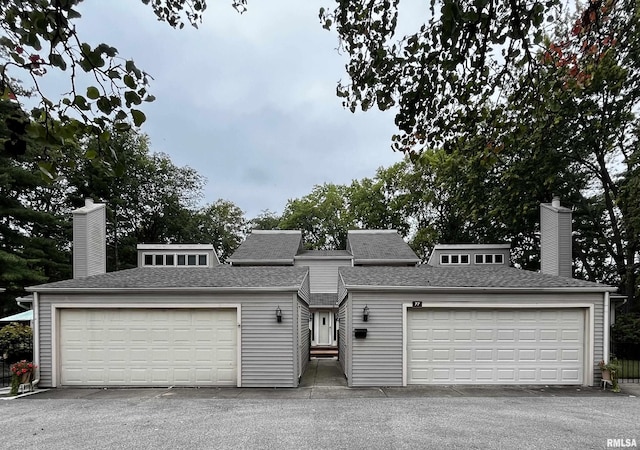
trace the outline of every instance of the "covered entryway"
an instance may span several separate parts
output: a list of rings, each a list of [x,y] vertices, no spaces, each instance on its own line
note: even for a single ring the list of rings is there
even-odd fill
[[[407,341],[406,358],[407,384],[582,384],[584,379],[585,337],[585,309],[560,309],[554,308],[526,309],[414,308],[407,311]]]
[[[312,314],[310,321],[311,340],[310,357],[338,357],[337,336],[338,324],[336,320],[336,315],[334,311],[329,309],[315,309]]]
[[[224,309],[100,308],[73,309],[59,309],[59,383],[65,386],[235,386],[237,382],[237,359],[238,337],[237,313],[235,309]]]

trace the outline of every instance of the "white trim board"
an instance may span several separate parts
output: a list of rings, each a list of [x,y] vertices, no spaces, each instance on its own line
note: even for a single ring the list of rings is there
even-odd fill
[[[585,334],[584,338],[585,345],[584,349],[583,386],[589,386],[593,385],[593,377],[595,330],[595,305],[592,303],[575,303],[571,304],[555,303],[489,303],[473,304],[457,302],[423,302],[422,307],[417,309],[512,309],[581,309],[585,310]],[[413,303],[402,303],[402,386],[407,386],[407,348],[408,338],[407,336],[408,310],[413,308]]]

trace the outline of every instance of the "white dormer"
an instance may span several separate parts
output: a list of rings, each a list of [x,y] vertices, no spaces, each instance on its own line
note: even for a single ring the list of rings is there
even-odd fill
[[[458,266],[509,266],[510,262],[510,244],[438,244],[434,248],[428,261],[428,265],[435,266],[451,267]]]
[[[220,264],[219,260],[212,244],[137,244],[138,258],[138,267],[212,267]]]

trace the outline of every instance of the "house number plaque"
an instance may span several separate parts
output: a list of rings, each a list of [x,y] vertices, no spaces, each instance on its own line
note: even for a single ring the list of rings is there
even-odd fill
[[[422,307],[422,301],[413,301],[413,307],[416,308]]]

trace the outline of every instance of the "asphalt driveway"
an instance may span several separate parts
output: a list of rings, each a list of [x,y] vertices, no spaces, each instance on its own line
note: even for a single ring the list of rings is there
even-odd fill
[[[526,395],[476,396],[416,396],[405,390],[403,395],[394,397],[285,398],[302,389],[279,390],[268,398],[223,398],[205,389],[151,389],[75,390],[59,389],[0,403],[2,446],[26,448],[273,448],[503,448],[586,449],[607,447],[607,439],[640,439],[640,399],[629,395],[599,394],[558,395],[558,391],[544,395]],[[227,389],[227,395],[241,390]]]

